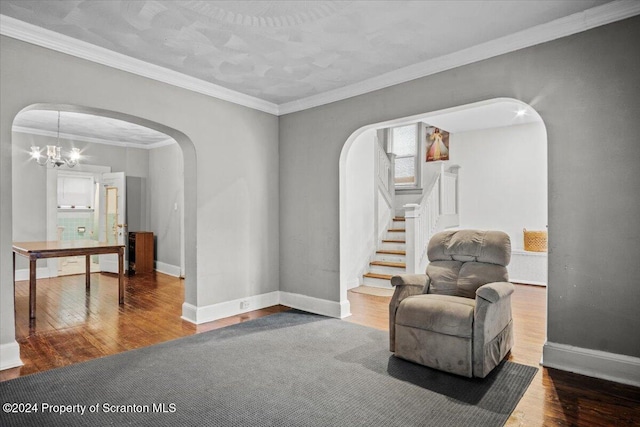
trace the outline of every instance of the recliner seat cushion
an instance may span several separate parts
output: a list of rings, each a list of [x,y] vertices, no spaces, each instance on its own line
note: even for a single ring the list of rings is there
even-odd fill
[[[474,316],[475,300],[471,299],[447,295],[422,294],[409,297],[402,301],[397,311],[396,324],[457,337],[472,338]]]

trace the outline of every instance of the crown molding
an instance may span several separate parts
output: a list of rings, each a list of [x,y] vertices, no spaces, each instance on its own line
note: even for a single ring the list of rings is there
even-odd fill
[[[121,147],[128,148],[135,148],[148,150],[178,143],[172,138],[168,138],[165,140],[150,144],[144,144],[132,142],[121,141],[117,141],[100,138],[79,135],[60,132],[59,137],[64,139],[73,141],[94,143]],[[29,127],[19,126],[13,125],[12,128],[12,132],[24,133],[48,137],[57,138],[58,134],[57,132]]]
[[[347,86],[297,100],[277,105],[268,101],[225,88],[181,73],[99,47],[4,15],[0,15],[0,34],[84,59],[240,105],[275,115],[288,114],[353,97],[493,57],[581,32],[640,14],[640,2],[636,0],[617,0],[590,9],[456,52],[406,67]]]
[[[193,77],[125,55],[82,41],[0,14],[0,34],[26,42],[114,68],[219,99],[275,115],[279,114],[276,104],[248,95]]]
[[[374,91],[493,57],[581,32],[640,14],[640,2],[636,0],[618,0],[506,36],[446,55],[409,66],[341,88],[286,103],[280,104],[278,109],[279,115],[287,114],[327,104]]]

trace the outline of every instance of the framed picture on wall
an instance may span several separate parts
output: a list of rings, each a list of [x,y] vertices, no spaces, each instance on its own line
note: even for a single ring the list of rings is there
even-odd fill
[[[426,162],[434,161],[449,160],[449,132],[443,130],[439,128],[431,126],[426,126],[426,145],[427,143],[426,158]]]

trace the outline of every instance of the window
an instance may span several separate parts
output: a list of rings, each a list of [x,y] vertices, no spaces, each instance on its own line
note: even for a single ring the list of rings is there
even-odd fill
[[[58,180],[58,207],[63,208],[90,208],[93,204],[94,182],[92,176],[86,176],[68,175],[59,173]]]
[[[418,179],[418,124],[410,125],[392,128],[390,130],[390,152],[396,155],[395,160],[395,173],[394,180],[397,188],[412,188],[417,187]]]

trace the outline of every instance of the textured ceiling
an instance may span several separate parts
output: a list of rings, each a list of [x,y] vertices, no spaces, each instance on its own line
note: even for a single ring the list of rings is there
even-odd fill
[[[277,104],[282,104],[345,87],[406,67],[456,52],[582,11],[607,2],[595,0],[567,1],[326,1],[95,1],[45,1],[1,0],[0,13],[7,16],[245,94]]]
[[[155,148],[176,142],[167,135],[136,124],[106,117],[82,113],[62,111],[60,115],[60,138],[122,146],[145,148]],[[515,125],[541,121],[540,117],[533,109],[525,108],[523,103],[510,100],[499,100],[481,105],[428,115],[423,121],[429,125],[436,126],[453,133]],[[17,115],[13,123],[13,131],[57,137],[58,129],[58,111],[50,110],[28,110]]]
[[[452,111],[448,111],[441,113],[430,114],[422,120],[429,125],[435,126],[453,133],[472,131],[531,123],[536,122],[543,122],[538,113],[521,102],[505,99],[503,100],[497,100],[463,108],[457,108]]]
[[[165,134],[156,131],[136,124],[111,118],[81,113],[62,111],[60,115],[60,132],[61,138],[70,138],[76,140],[102,143],[106,144],[147,148],[155,147],[176,142]],[[55,137],[58,132],[58,111],[48,110],[29,110],[18,114],[13,123],[13,130],[28,133],[32,133]]]

